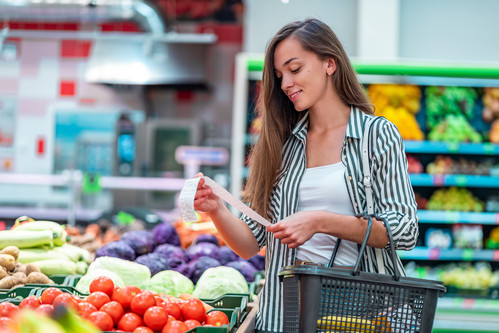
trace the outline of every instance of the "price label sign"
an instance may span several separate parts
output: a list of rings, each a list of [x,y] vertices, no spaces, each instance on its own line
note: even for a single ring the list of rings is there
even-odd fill
[[[438,174],[440,175],[434,175],[433,178],[433,185],[436,186],[443,186],[445,182],[445,177],[446,176]]]
[[[431,248],[430,250],[429,248],[428,259],[431,260],[438,260],[440,257],[440,249],[438,248]]]

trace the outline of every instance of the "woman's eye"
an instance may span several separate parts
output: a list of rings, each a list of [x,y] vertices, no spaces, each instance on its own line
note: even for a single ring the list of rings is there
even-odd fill
[[[290,71],[293,73],[297,73],[300,69],[301,68],[298,68]]]

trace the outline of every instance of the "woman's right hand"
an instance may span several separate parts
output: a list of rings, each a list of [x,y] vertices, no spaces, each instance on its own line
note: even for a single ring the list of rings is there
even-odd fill
[[[221,199],[217,195],[213,193],[212,189],[207,185],[205,185],[205,180],[201,179],[198,185],[194,201],[194,206],[195,210],[197,210],[208,213],[213,212],[219,207]],[[193,177],[203,177],[203,173],[198,173]]]

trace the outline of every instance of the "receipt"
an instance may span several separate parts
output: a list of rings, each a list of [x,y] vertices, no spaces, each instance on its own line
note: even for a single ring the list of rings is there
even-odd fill
[[[201,178],[204,178],[206,185],[210,186],[214,194],[240,211],[263,226],[269,226],[272,224],[246,205],[217,183],[207,176],[206,176],[189,179],[187,179],[180,193],[179,199],[179,203],[183,219],[186,222],[196,222],[198,219],[193,206],[198,184]]]

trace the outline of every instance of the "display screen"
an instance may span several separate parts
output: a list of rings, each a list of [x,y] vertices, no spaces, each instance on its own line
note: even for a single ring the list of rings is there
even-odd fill
[[[118,136],[117,145],[117,149],[118,157],[119,161],[126,162],[131,162],[134,160],[135,152],[135,145],[134,136],[131,134],[121,134]]]

